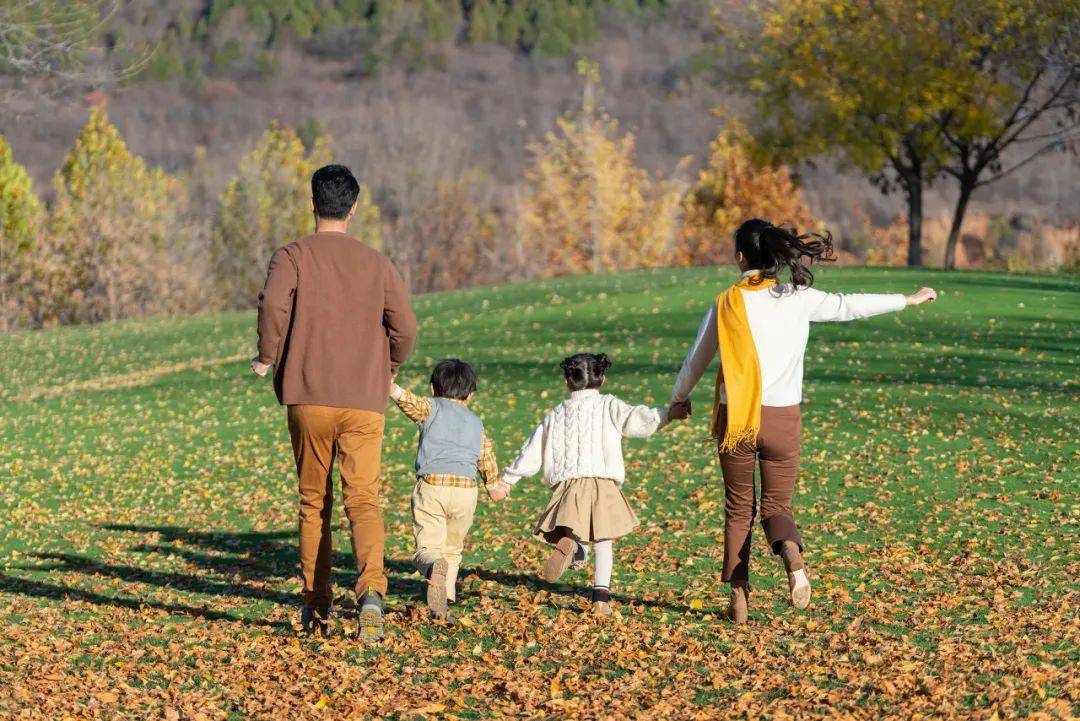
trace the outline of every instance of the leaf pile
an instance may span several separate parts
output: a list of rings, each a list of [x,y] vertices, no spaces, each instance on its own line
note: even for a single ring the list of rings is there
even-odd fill
[[[294,481],[283,412],[243,363],[254,333],[250,313],[141,321],[2,337],[0,432],[0,512],[0,718],[159,718],[170,719],[317,718],[757,718],[1073,718],[1080,710],[1080,630],[1077,373],[1080,284],[1066,278],[845,269],[820,274],[822,289],[900,292],[926,284],[945,290],[937,305],[865,322],[814,326],[807,361],[804,464],[795,502],[816,594],[807,613],[786,606],[783,570],[755,531],[750,625],[736,629],[722,619],[726,601],[720,577],[724,490],[707,436],[709,381],[694,394],[700,403],[693,420],[627,446],[628,496],[645,525],[615,546],[615,619],[590,616],[586,572],[570,572],[564,584],[546,585],[536,576],[546,550],[528,534],[547,494],[537,481],[524,482],[504,505],[481,504],[466,552],[459,626],[435,626],[421,610],[421,581],[411,568],[408,505],[415,431],[393,410],[385,448],[387,561],[391,584],[386,641],[369,647],[345,637],[357,621],[346,591],[356,576],[338,509],[334,575],[343,599],[332,640],[298,636]],[[734,277],[728,269],[705,268],[577,278],[416,298],[422,342],[401,380],[421,391],[432,361],[451,353],[477,363],[482,381],[476,405],[505,463],[544,411],[562,397],[557,361],[574,350],[611,353],[610,390],[627,400],[662,404],[709,297]]]

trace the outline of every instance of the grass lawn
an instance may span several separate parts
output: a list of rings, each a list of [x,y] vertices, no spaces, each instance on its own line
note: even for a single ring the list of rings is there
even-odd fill
[[[1070,717],[1080,712],[1080,566],[1078,525],[1080,281],[1067,277],[841,268],[820,272],[817,286],[827,290],[901,293],[929,284],[943,291],[937,304],[856,323],[814,325],[807,361],[803,471],[795,499],[815,595],[806,613],[786,606],[784,571],[755,529],[751,623],[737,630],[726,623],[720,572],[724,490],[707,432],[711,377],[697,389],[695,417],[644,441],[627,441],[628,495],[644,526],[616,546],[614,589],[619,616],[604,621],[589,616],[582,570],[551,586],[536,578],[545,550],[529,533],[548,495],[537,478],[523,482],[505,504],[481,503],[466,551],[461,625],[450,629],[426,622],[410,557],[409,493],[416,432],[396,409],[391,410],[384,460],[390,598],[386,642],[366,647],[340,633],[326,642],[298,637],[294,479],[284,415],[269,386],[247,370],[255,336],[253,313],[138,321],[0,337],[0,690],[0,717],[205,719],[363,717],[660,717]],[[628,401],[663,404],[708,300],[735,278],[731,267],[585,277],[418,297],[420,342],[400,381],[422,391],[432,362],[452,354],[477,364],[482,384],[475,403],[505,464],[546,410],[564,396],[557,362],[572,351],[605,351],[615,359],[607,389]],[[335,511],[336,581],[344,594],[355,578],[341,507]],[[337,630],[355,628],[354,610],[343,608]]]

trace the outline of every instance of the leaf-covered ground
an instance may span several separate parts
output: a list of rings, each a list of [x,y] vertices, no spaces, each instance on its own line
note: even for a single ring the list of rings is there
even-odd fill
[[[411,569],[408,506],[415,431],[393,410],[384,463],[391,596],[386,642],[368,647],[348,638],[355,610],[343,607],[336,637],[326,642],[298,637],[294,482],[283,411],[245,365],[255,339],[252,313],[124,323],[0,337],[0,512],[0,717],[200,719],[382,717],[715,718],[719,717],[1070,718],[1080,710],[1078,437],[1080,283],[1064,278],[837,268],[819,275],[819,287],[849,291],[908,291],[926,283],[944,290],[936,305],[858,323],[816,325],[807,360],[804,466],[795,501],[816,593],[809,610],[796,613],[785,604],[783,569],[755,533],[751,624],[738,629],[726,624],[720,574],[723,504],[718,465],[706,436],[711,379],[699,387],[694,419],[627,447],[629,496],[644,527],[616,547],[617,618],[598,621],[588,614],[585,571],[550,586],[536,577],[545,550],[528,532],[547,495],[538,481],[524,482],[505,505],[482,503],[466,552],[462,624],[453,628],[432,625],[420,610],[420,582]],[[662,403],[709,297],[733,279],[732,269],[695,269],[580,278],[416,298],[422,341],[401,380],[419,390],[434,359],[455,354],[478,364],[482,385],[476,403],[505,463],[546,409],[563,396],[556,363],[573,350],[605,351],[615,358],[609,389],[627,400]],[[338,508],[336,578],[343,594],[353,581],[352,559]]]

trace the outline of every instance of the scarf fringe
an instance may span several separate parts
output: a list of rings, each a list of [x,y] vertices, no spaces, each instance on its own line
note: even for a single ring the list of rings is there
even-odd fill
[[[733,452],[741,445],[745,443],[756,444],[759,433],[759,428],[745,428],[733,432],[727,431],[721,440],[719,446],[720,453],[729,453]]]

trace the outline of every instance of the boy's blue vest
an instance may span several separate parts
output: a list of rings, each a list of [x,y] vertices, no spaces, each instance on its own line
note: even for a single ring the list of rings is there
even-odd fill
[[[472,478],[477,475],[477,465],[481,450],[483,431],[483,426],[480,418],[463,404],[450,399],[436,397],[432,399],[430,417],[419,426],[419,441],[416,462],[416,472],[418,476],[441,474]]]

